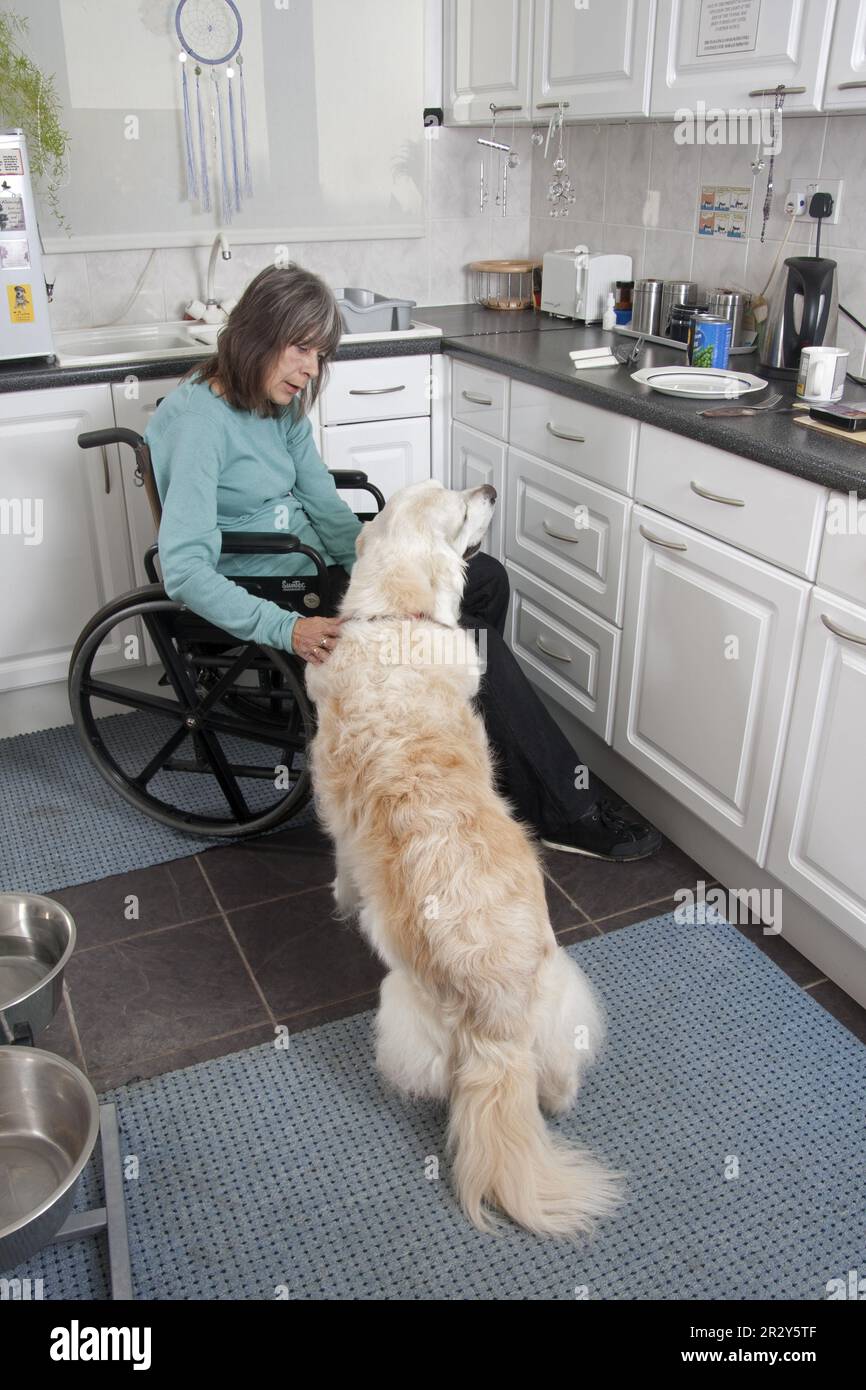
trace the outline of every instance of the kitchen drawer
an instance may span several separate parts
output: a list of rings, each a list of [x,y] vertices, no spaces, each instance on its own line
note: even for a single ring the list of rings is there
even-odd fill
[[[485,436],[462,424],[456,422],[452,424],[451,475],[451,487],[456,490],[464,490],[490,484],[497,490],[497,500],[490,527],[482,542],[482,550],[502,562],[502,543],[506,446],[503,442]]]
[[[610,742],[612,731],[613,701],[620,637],[619,631],[584,608],[566,599],[510,561],[505,561],[512,591],[506,633],[509,646],[528,678],[547,693],[606,742]]]
[[[319,400],[321,423],[325,425],[391,418],[430,415],[430,355],[423,354],[414,356],[368,358],[334,362],[331,366],[328,382]]]
[[[807,579],[815,578],[828,490],[767,466],[650,425],[641,426],[635,494],[636,500]]]
[[[638,424],[631,419],[522,382],[512,381],[509,426],[509,443],[528,452],[626,494],[632,493],[637,445]]]
[[[499,439],[506,439],[509,378],[499,373],[484,370],[453,359],[452,364],[452,418]]]
[[[506,557],[613,623],[621,625],[629,500],[556,465],[539,460],[509,447],[506,472]]]
[[[828,500],[826,520],[818,568],[817,581],[822,587],[832,590],[861,604],[866,604],[866,499],[858,499],[855,495],[832,492]]]

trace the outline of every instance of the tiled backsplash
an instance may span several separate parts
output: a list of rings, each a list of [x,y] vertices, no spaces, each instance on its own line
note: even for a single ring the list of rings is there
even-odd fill
[[[742,145],[677,145],[672,122],[566,126],[565,155],[578,194],[567,219],[550,218],[546,197],[553,155],[544,160],[543,146],[533,152],[531,250],[536,257],[548,249],[581,243],[596,251],[619,252],[632,256],[634,276],[693,279],[706,289],[731,284],[754,291],[762,291],[790,221],[783,212],[789,178],[820,175],[844,181],[839,225],[822,227],[821,252],[839,262],[839,301],[866,323],[866,115],[783,118],[781,149],[775,160],[773,205],[763,245],[760,236],[768,169],[752,174],[753,147]],[[744,240],[697,235],[700,189],[705,185],[752,188]],[[840,314],[838,344],[851,350],[851,370],[863,371],[866,334]],[[793,225],[781,257],[814,253],[814,224]]]
[[[752,174],[753,148],[742,145],[676,145],[673,123],[583,124],[565,127],[565,152],[578,195],[568,218],[550,218],[546,198],[553,155],[531,145],[529,128],[518,128],[513,139],[520,163],[508,173],[507,216],[490,199],[483,213],[479,208],[479,175],[482,149],[476,139],[490,130],[446,128],[430,131],[426,146],[426,235],[420,238],[292,243],[291,258],[323,275],[332,286],[360,286],[430,304],[467,302],[472,295],[467,263],[487,257],[539,256],[547,249],[584,243],[593,250],[625,252],[633,257],[634,274],[696,279],[703,287],[734,283],[755,291],[763,288],[788,223],[782,210],[789,178],[821,175],[844,180],[840,224],[822,228],[822,250],[839,262],[839,300],[866,322],[866,116],[791,117],[784,121],[782,149],[776,160],[774,202],[764,244],[759,241],[767,170]],[[56,328],[106,323],[121,314],[149,260],[148,251],[74,253],[46,258],[46,275],[56,278],[52,318]],[[187,300],[203,295],[209,248],[156,250],[138,292],[121,321],[136,322],[180,317]],[[697,235],[698,203],[702,185],[751,187],[751,199],[744,240]],[[220,297],[236,296],[274,254],[269,244],[233,244],[231,262],[217,261],[217,289]],[[852,368],[862,370],[866,335],[840,315],[838,341],[852,350]],[[791,232],[783,255],[814,252],[814,235],[797,225]],[[512,131],[506,125],[496,133],[510,144]]]

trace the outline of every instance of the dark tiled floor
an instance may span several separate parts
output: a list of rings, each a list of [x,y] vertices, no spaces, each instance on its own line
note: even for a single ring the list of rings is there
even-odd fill
[[[211,849],[182,860],[54,893],[73,912],[79,932],[77,949],[68,969],[66,1005],[37,1042],[85,1068],[99,1091],[136,1078],[145,1078],[267,1042],[279,1026],[297,1031],[375,1006],[382,969],[354,926],[333,917],[330,883],[335,870],[329,842],[316,826],[269,835],[250,845]],[[671,911],[676,891],[713,883],[712,877],[668,841],[653,859],[618,865],[553,851],[543,851],[552,926],[563,944],[570,944]],[[760,927],[743,926],[742,932],[857,1036],[866,1041],[866,1012],[780,937],[765,936]]]

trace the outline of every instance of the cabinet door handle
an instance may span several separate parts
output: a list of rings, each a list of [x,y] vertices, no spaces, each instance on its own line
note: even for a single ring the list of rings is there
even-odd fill
[[[111,482],[109,462],[107,453],[107,449],[105,445],[100,445],[103,465],[104,481],[104,489],[107,496],[111,491]]]
[[[701,497],[712,501],[728,505],[740,507],[745,506],[745,501],[712,493],[702,487],[692,480],[690,484],[692,490]]]
[[[560,101],[549,101],[536,103],[536,109],[538,110],[554,108],[561,106],[568,108],[571,103],[567,100]]]
[[[675,550],[686,551],[688,546],[685,543],[668,541],[658,537],[646,530],[642,524],[639,527],[639,531],[642,536],[653,543]]]
[[[491,398],[483,397],[464,390],[461,393],[464,398],[472,403],[484,406],[492,406],[493,402]]]
[[[579,537],[570,535],[566,535],[551,528],[546,518],[544,518],[542,524],[544,531],[552,537],[570,543],[579,543]]]
[[[586,442],[585,437],[559,430],[555,427],[552,421],[548,421],[545,428],[553,435],[558,438],[575,442]]]
[[[780,85],[780,86],[764,89],[755,89],[748,94],[752,97],[761,96],[773,96],[777,94],[791,95],[792,94],[803,94],[807,90],[805,86],[790,86]]]
[[[866,646],[866,638],[850,632],[838,626],[826,615],[822,613],[820,616],[823,623],[834,635],[863,646]]]
[[[350,388],[349,395],[364,396],[386,394],[398,392],[405,389],[405,383],[397,386],[378,388]]]
[[[542,636],[540,633],[536,638],[536,646],[545,654],[565,663],[571,663],[572,659],[571,655],[565,655],[551,650],[544,646]]]
[[[853,80],[837,84],[837,90],[849,90],[866,88],[866,81],[860,80]]]

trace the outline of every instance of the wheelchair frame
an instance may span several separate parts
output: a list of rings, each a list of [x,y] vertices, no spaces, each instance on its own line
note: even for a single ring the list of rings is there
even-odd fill
[[[158,544],[153,543],[143,557],[148,584],[108,601],[93,617],[79,636],[70,661],[68,688],[73,719],[85,753],[107,783],[139,811],[174,828],[215,838],[245,838],[272,828],[297,815],[312,794],[304,754],[316,726],[314,706],[306,693],[302,658],[232,636],[168,597],[157,572]],[[307,610],[306,616],[333,616],[330,576],[320,553],[291,534],[234,533],[223,536],[221,554],[303,553],[314,563],[316,574],[291,576],[292,590],[283,594],[279,576],[228,576],[250,592],[271,598],[290,611]],[[164,669],[157,685],[170,688],[174,698],[105,679],[92,668],[110,632],[134,619],[142,621]],[[137,773],[126,772],[109,744],[95,700],[147,713],[177,726]],[[144,488],[157,528],[161,519],[161,505],[147,442],[126,427],[84,432],[77,439],[83,449],[124,443],[132,448],[136,461],[135,482]],[[228,812],[220,815],[183,808],[153,789],[154,780],[165,774],[210,775]],[[359,470],[329,470],[338,488],[370,492],[380,512],[386,503],[382,492]],[[242,782],[276,782],[285,775],[285,795],[263,809],[250,806]],[[256,763],[222,746],[227,738],[281,753],[276,762]],[[177,756],[188,739],[192,743],[193,758]],[[377,513],[356,513],[362,521]],[[303,767],[294,766],[300,753]]]

